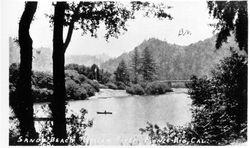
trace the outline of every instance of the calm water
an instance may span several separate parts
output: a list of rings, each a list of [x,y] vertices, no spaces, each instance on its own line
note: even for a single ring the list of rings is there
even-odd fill
[[[153,96],[132,96],[128,94],[122,90],[114,90],[104,89],[88,100],[74,101],[70,101],[68,109],[78,113],[81,108],[87,109],[88,113],[86,116],[87,119],[93,119],[93,127],[88,129],[86,132],[86,134],[90,140],[90,144],[126,144],[132,139],[141,139],[146,137],[140,134],[139,128],[145,127],[147,122],[153,123],[162,126],[166,125],[167,122],[174,125],[184,125],[190,122],[191,118],[191,113],[190,108],[191,104],[191,100],[187,94],[187,89],[175,89],[174,92],[168,93],[163,95]],[[40,105],[36,105],[35,109],[37,112],[37,116],[44,116],[45,114],[40,112],[38,108]],[[97,114],[97,110],[102,112],[106,110],[113,113],[111,114]]]

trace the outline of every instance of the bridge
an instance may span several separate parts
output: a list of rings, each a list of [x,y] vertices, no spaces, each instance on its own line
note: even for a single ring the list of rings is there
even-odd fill
[[[184,88],[187,86],[185,85],[191,82],[191,80],[159,80],[155,82],[165,83],[169,84],[172,88]]]

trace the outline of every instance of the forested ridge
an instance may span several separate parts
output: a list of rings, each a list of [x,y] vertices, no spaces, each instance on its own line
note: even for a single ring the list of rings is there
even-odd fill
[[[237,48],[237,44],[235,43],[233,37],[229,39],[227,44],[223,44],[220,50],[215,49],[216,36],[191,44],[187,46],[182,46],[174,44],[169,44],[168,42],[159,40],[155,38],[151,38],[147,40],[144,40],[141,44],[134,48],[138,49],[139,54],[141,54],[142,50],[148,47],[152,54],[157,64],[157,71],[158,79],[189,79],[192,74],[198,75],[196,76],[208,75],[210,74],[209,70],[224,57],[229,56],[229,51],[227,50],[230,45]],[[66,56],[66,64],[75,63],[80,65],[83,64],[90,67],[93,63],[101,66],[101,68],[109,72],[113,73],[118,66],[119,63],[123,58],[127,65],[131,65],[131,57],[133,54],[134,50],[127,53],[124,53],[116,58],[111,59],[106,55],[98,55],[94,56],[86,55],[70,55]],[[33,69],[37,71],[52,71],[51,49],[43,47],[39,48],[34,48],[33,63]],[[14,42],[13,38],[9,37],[10,59],[10,64],[15,63],[19,63],[19,49],[18,44]],[[129,69],[132,67],[128,67]]]
[[[159,40],[155,38],[151,38],[142,42],[141,44],[134,48],[138,49],[139,54],[141,54],[143,49],[148,47],[152,54],[157,65],[157,71],[158,79],[189,79],[191,75],[195,75],[199,76],[206,75],[210,74],[209,70],[224,57],[230,56],[230,52],[226,49],[230,46],[237,48],[237,44],[235,42],[233,38],[229,38],[228,43],[223,45],[220,50],[215,49],[216,36],[212,37],[186,46],[181,46],[174,44],[169,44],[168,42]],[[135,51],[134,50],[123,54],[116,58],[111,59],[101,64],[101,68],[110,72],[114,72],[120,61],[121,61],[123,58],[127,65],[131,65],[131,57]]]

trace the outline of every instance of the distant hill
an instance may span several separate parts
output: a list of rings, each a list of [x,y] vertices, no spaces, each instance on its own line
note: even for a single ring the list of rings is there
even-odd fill
[[[33,56],[32,69],[36,71],[52,71],[52,52],[50,48],[46,48],[43,47],[39,48],[34,48],[33,51]],[[20,63],[20,48],[18,44],[19,43],[14,42],[14,41],[10,36],[9,41],[9,64],[16,63]]]
[[[52,71],[52,51],[50,48],[46,48],[43,47],[39,48],[34,48],[33,51],[33,58],[32,69],[36,71]],[[97,55],[93,55],[95,56],[89,55],[66,55],[65,60],[65,64],[75,63],[81,65],[90,66],[94,64],[99,65],[104,62],[108,60],[110,57],[105,54],[101,54]],[[14,39],[10,37],[9,40],[9,64],[16,63],[20,63],[20,49],[17,43],[13,41],[15,40]]]
[[[67,64],[73,63],[81,65],[84,64],[86,66],[90,66],[94,64],[98,65],[99,66],[100,66],[102,62],[103,63],[107,61],[107,60],[111,58],[108,55],[104,54],[101,54],[97,55],[67,55],[65,61],[66,65]]]
[[[166,41],[162,41],[158,39],[152,38],[144,41],[139,45],[137,47],[140,54],[144,48],[149,47],[157,65],[158,70],[157,71],[159,79],[189,79],[191,75],[195,74],[196,75],[200,76],[209,74],[210,69],[224,57],[229,56],[229,46],[237,48],[237,44],[235,42],[233,38],[230,38],[228,44],[224,44],[221,49],[217,50],[216,51],[215,46],[216,36],[206,39],[206,40],[191,44],[187,46],[181,46],[167,43]],[[134,50],[128,53],[124,53],[116,58],[111,59],[101,64],[101,68],[110,72],[114,72],[118,65],[123,58],[129,67],[131,58],[133,54]]]

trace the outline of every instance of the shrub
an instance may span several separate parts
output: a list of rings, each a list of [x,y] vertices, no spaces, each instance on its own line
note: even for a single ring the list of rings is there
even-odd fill
[[[115,83],[117,85],[117,89],[122,89],[122,90],[126,89],[126,85],[122,82],[119,81]]]
[[[87,94],[90,98],[90,96],[94,96],[96,91],[95,90],[90,84],[86,83],[82,83],[81,86],[82,87],[87,91]]]
[[[77,83],[80,84],[81,82],[79,77],[79,73],[75,70],[65,70],[65,78],[67,78],[67,77],[73,80]]]
[[[108,86],[107,86],[103,84],[99,84],[100,89],[108,89]]]
[[[32,82],[36,87],[43,88],[53,89],[53,79],[51,74],[50,73],[40,72],[33,72],[32,78]]]
[[[99,92],[100,88],[99,87],[99,83],[95,80],[89,80],[89,78],[86,82],[92,86],[95,90],[97,92]]]
[[[77,89],[74,93],[75,99],[82,100],[87,98],[88,96],[87,92],[84,87],[81,86],[78,88]]]
[[[154,95],[163,94],[167,92],[171,92],[172,90],[169,84],[160,82],[150,82],[152,83],[148,83],[146,86],[145,90],[146,94]]]
[[[105,85],[110,89],[118,89],[118,88],[114,83],[110,82],[109,82]]]
[[[88,79],[85,75],[81,74],[78,76],[78,78],[80,81],[82,83],[88,80]]]
[[[74,99],[75,97],[75,92],[80,86],[74,81],[70,79],[66,79],[65,85],[66,87],[66,95],[68,99]]]
[[[52,100],[53,94],[53,90],[45,88],[38,88],[34,86],[32,86],[32,93],[34,97],[35,100],[33,101],[38,102],[47,102]]]
[[[131,87],[127,87],[126,90],[127,93],[134,95],[144,95],[145,93],[144,89],[138,84],[132,84]]]

